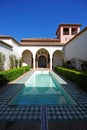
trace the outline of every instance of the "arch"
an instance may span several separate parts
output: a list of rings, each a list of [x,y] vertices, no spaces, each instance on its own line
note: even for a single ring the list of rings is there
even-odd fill
[[[46,52],[50,53],[49,49],[44,47],[39,47],[36,52],[35,54],[39,53],[38,52],[38,51],[43,50],[48,51]]]
[[[32,61],[33,57],[31,51],[27,50],[24,50],[22,53],[23,65],[24,66],[30,65],[32,68],[32,66],[33,62],[32,64],[33,60]]]
[[[47,50],[43,48],[42,48],[38,50],[36,54],[36,68],[39,67],[48,68],[50,63],[49,53],[48,50]]]
[[[58,50],[56,50],[53,54],[53,67],[58,66],[62,66],[63,65],[63,61],[64,57],[62,51]]]

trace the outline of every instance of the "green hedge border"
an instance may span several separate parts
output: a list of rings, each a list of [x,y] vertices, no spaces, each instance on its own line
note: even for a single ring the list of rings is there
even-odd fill
[[[17,68],[13,69],[4,71],[2,72],[0,72],[0,87],[1,87],[7,83],[13,80],[14,80],[26,72],[30,70],[30,66],[23,66],[25,67]]]
[[[68,79],[74,83],[82,89],[86,91],[87,93],[87,73],[86,72],[82,72],[70,69],[63,67],[56,66],[55,69],[55,71]]]

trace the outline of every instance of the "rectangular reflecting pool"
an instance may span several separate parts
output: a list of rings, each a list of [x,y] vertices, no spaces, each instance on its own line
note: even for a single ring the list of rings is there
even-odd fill
[[[53,104],[61,105],[65,105],[63,104],[70,105],[76,105],[76,103],[72,98],[66,91],[63,87],[62,84],[63,84],[62,79],[61,79],[56,75],[55,77],[55,73],[50,71],[35,71],[31,76],[25,83],[22,89],[20,90],[19,90],[18,94],[17,94],[10,100],[9,105],[55,105]],[[59,80],[60,82],[57,81]]]

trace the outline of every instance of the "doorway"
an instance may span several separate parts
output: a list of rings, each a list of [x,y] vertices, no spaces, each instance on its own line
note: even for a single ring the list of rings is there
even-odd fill
[[[47,67],[46,62],[46,57],[44,56],[40,56],[38,59],[38,67],[46,68]]]

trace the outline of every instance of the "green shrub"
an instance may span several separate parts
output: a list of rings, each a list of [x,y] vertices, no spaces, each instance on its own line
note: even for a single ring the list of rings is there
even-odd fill
[[[0,87],[5,84],[7,83],[6,79],[2,73],[0,73]]]
[[[62,67],[60,67],[56,66],[55,69],[56,72],[62,75],[68,79],[73,82],[77,85],[84,90],[86,90],[87,92],[87,73],[86,72],[82,72],[70,69]]]
[[[23,58],[21,57],[19,60],[19,67],[22,67]]]
[[[16,63],[16,56],[12,54],[9,56],[10,65],[9,63],[10,67],[10,69],[17,68],[15,67]]]
[[[30,66],[23,66],[25,67],[17,68],[13,69],[1,72],[0,73],[0,84],[1,86],[7,83],[8,82],[9,82],[17,78],[24,73],[30,70]]]

